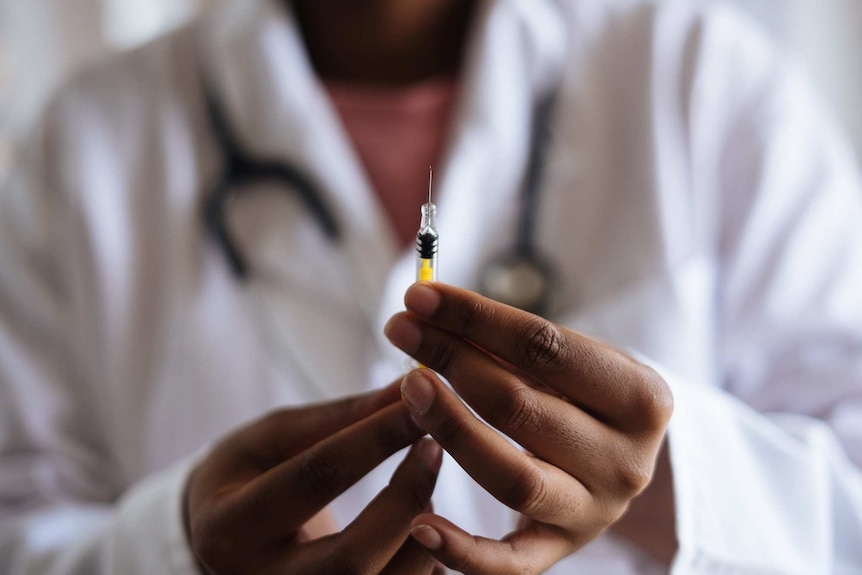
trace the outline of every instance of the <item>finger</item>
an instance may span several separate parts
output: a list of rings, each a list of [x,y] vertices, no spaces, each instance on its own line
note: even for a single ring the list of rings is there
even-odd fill
[[[375,573],[386,565],[404,543],[407,538],[411,521],[428,507],[442,460],[442,449],[433,440],[427,439],[420,442],[414,447],[394,474],[389,484],[359,515],[343,532],[340,543],[342,559],[349,566],[350,557],[363,557],[364,564],[376,567]],[[348,569],[341,572],[352,572]],[[412,572],[408,570],[401,573]]]
[[[400,402],[400,380],[381,390],[309,407],[282,409],[274,412],[232,434],[216,446],[204,465],[195,470],[193,488],[188,491],[189,510],[199,510],[204,502],[212,503],[215,498],[220,506],[231,499],[246,484],[319,441],[363,419],[394,402]]]
[[[426,325],[423,329],[422,343],[415,357],[425,365],[439,371],[466,402],[489,424],[513,439],[534,455],[558,467],[579,480],[592,492],[615,487],[613,480],[629,469],[629,460],[618,474],[615,455],[630,449],[627,437],[580,410],[571,403],[528,386],[524,382],[482,351],[460,338]],[[404,321],[415,321],[407,316]],[[645,471],[649,467],[645,461]]]
[[[277,410],[254,423],[238,433],[234,446],[243,452],[252,455],[255,463],[255,475],[283,462],[318,442],[390,405],[400,399],[400,380],[378,390],[333,401],[310,406]]]
[[[392,560],[405,569],[393,573],[430,573],[435,562],[419,545],[404,545],[410,541],[409,530],[412,520],[426,509],[435,485],[442,458],[442,451],[431,439],[416,443],[394,473],[389,483],[342,533],[292,549],[278,562],[285,573],[380,573]]]
[[[429,369],[414,370],[405,378],[402,389],[406,403],[411,406],[415,420],[431,434],[444,449],[452,455],[462,468],[493,496],[505,505],[538,520],[551,523],[571,523],[585,514],[586,508],[592,504],[592,497],[580,481],[556,467],[526,454],[474,416],[470,411]]]
[[[387,566],[381,571],[380,575],[402,575],[406,574],[417,575],[433,575],[439,564],[428,552],[425,548],[412,538],[408,538]]]
[[[437,561],[418,542],[408,537],[389,564],[381,571],[374,565],[364,562],[363,555],[345,556],[338,549],[338,541],[336,536],[325,540],[314,541],[300,548],[295,548],[287,555],[279,560],[270,562],[256,572],[260,575],[340,575],[348,573],[355,574],[400,575],[445,575],[442,564]]]
[[[226,504],[227,509],[220,515],[227,533],[232,525],[256,525],[255,529],[237,534],[241,539],[257,541],[262,545],[293,535],[298,528],[335,498],[394,453],[419,439],[425,433],[416,426],[402,402],[390,406],[332,435],[291,459],[273,468],[241,488]]]
[[[669,417],[670,395],[666,385],[651,369],[640,364],[618,350],[556,325],[542,318],[492,300],[469,291],[440,284],[419,283],[411,287],[405,295],[405,303],[409,311],[441,329],[468,340],[553,388],[599,417],[619,424],[640,423],[663,429]],[[417,346],[419,338],[401,341],[408,347]],[[401,348],[412,354],[414,349]]]
[[[541,573],[576,550],[580,545],[574,543],[566,532],[553,526],[533,522],[525,529],[510,534],[500,541],[471,535],[445,519],[435,515],[426,514],[416,518],[411,529],[411,536],[439,561],[454,571],[468,575],[520,575],[524,573]]]
[[[404,573],[416,573],[426,575],[445,575],[445,568],[428,553],[426,549],[411,537],[407,537],[407,539],[385,569],[380,575],[400,575]],[[422,511],[423,514],[434,514],[433,502],[430,501]]]

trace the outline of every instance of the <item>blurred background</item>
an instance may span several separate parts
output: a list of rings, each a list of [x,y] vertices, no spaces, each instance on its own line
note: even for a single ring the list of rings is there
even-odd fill
[[[177,26],[217,1],[247,1],[243,0],[0,0],[0,177],[8,164],[10,142],[37,113],[47,97],[65,75],[84,63],[109,51],[133,46]],[[674,0],[694,2],[730,2],[748,12],[770,32],[775,40],[799,56],[805,63],[820,93],[847,130],[862,158],[862,64],[862,0]]]

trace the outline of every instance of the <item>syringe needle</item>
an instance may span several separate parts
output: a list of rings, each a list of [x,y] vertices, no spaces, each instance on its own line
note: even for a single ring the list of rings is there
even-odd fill
[[[420,226],[417,236],[417,280],[422,281],[436,281],[438,240],[439,238],[435,223],[436,207],[432,202],[433,168],[429,167],[429,179],[428,202],[421,207],[421,219]]]

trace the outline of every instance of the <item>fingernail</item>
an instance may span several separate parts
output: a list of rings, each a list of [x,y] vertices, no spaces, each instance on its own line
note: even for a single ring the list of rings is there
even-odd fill
[[[389,320],[384,328],[384,333],[389,340],[395,345],[407,353],[413,353],[419,349],[421,342],[421,332],[418,326],[412,321],[402,315],[396,315]]]
[[[402,382],[401,389],[402,396],[410,408],[414,411],[422,415],[426,414],[430,408],[435,396],[434,386],[421,370],[415,370],[407,375]]]
[[[407,292],[405,296],[405,305],[413,312],[423,317],[429,317],[438,309],[441,299],[439,293],[432,287],[424,283],[418,283],[411,287]]]
[[[443,545],[443,541],[441,536],[438,531],[428,525],[422,524],[411,528],[410,532],[411,536],[427,549],[434,551],[441,549]]]
[[[440,468],[442,461],[442,449],[434,440],[424,440],[419,447],[419,454],[422,461],[428,470],[436,473]]]

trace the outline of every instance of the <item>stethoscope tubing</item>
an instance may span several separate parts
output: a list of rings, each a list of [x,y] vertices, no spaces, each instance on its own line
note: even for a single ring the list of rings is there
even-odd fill
[[[538,216],[539,195],[544,182],[546,153],[549,147],[551,132],[550,128],[556,97],[556,90],[539,102],[536,109],[532,129],[530,150],[521,200],[521,208],[514,251],[524,256],[529,256],[535,253],[536,224]]]
[[[209,80],[205,76],[202,81],[207,114],[217,146],[222,156],[222,170],[205,198],[204,214],[207,227],[223,252],[232,271],[239,280],[246,281],[249,276],[248,265],[229,233],[225,215],[229,203],[239,190],[250,185],[266,182],[277,183],[295,191],[305,206],[315,219],[326,237],[335,242],[340,241],[341,231],[336,219],[325,203],[317,185],[298,168],[284,161],[255,158],[243,148]]]

